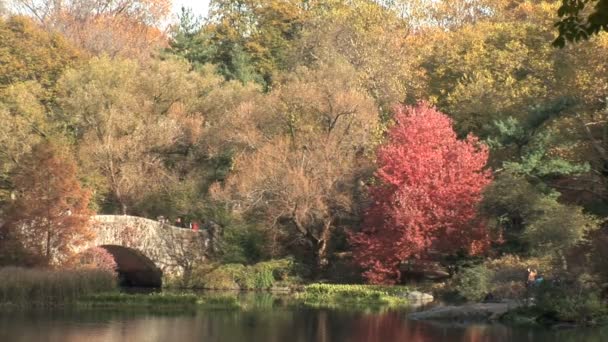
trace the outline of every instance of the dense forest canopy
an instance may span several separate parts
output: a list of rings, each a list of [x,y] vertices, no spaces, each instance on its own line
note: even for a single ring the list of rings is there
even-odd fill
[[[418,250],[394,253],[388,273],[395,274],[399,258],[465,255],[470,249],[437,236],[447,223],[456,235],[484,227],[483,247],[476,252],[494,255],[550,256],[563,261],[576,251],[584,254],[607,282],[599,241],[605,241],[602,223],[608,212],[608,35],[595,27],[587,30],[595,35],[559,49],[551,45],[559,34],[577,40],[553,27],[564,13],[562,1],[520,0],[388,0],[211,0],[209,16],[200,19],[186,8],[167,30],[162,29],[171,8],[168,0],[71,1],[11,0],[0,7],[0,222],[0,253],[11,253],[29,244],[14,242],[12,218],[27,219],[14,213],[36,203],[23,181],[28,169],[58,157],[70,166],[67,183],[98,213],[177,218],[192,221],[212,221],[224,228],[224,247],[217,260],[247,263],[289,255],[328,277],[358,245],[374,244],[360,236],[390,223],[382,218],[400,221],[405,230],[412,229],[411,217],[421,217],[414,235]],[[405,119],[403,106],[432,113],[428,120],[437,123],[434,139],[412,140],[398,137],[397,130],[419,132],[427,121]],[[422,177],[442,172],[471,176],[468,184]],[[391,184],[382,170],[400,157],[401,181]],[[467,150],[465,155],[437,157],[429,141],[446,150]],[[445,189],[439,198],[451,199],[440,206],[445,217],[436,220],[427,214],[439,208],[434,196]],[[385,269],[388,265],[369,265],[358,251],[358,266]],[[410,190],[418,181],[427,192],[416,198]],[[465,165],[478,152],[483,165]],[[401,153],[407,141],[418,154]],[[450,207],[464,195],[467,207]],[[426,222],[438,222],[432,233]],[[387,235],[378,240],[391,241],[396,235]],[[429,203],[408,205],[424,198]],[[438,253],[422,253],[420,246]],[[41,152],[41,145],[54,146]]]

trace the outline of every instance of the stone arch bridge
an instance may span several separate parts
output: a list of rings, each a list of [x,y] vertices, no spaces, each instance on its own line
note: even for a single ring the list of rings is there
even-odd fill
[[[150,287],[160,287],[162,283],[162,275],[179,276],[191,271],[193,266],[204,261],[214,242],[209,230],[203,229],[197,232],[188,229],[180,228],[152,220],[140,217],[121,215],[96,215],[91,218],[91,226],[97,237],[82,249],[100,246],[112,254],[117,264],[119,274],[123,285]]]

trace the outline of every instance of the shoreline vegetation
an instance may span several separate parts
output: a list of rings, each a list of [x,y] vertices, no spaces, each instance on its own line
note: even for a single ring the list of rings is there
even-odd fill
[[[236,309],[244,307],[239,298],[239,294],[248,291],[264,291],[271,294],[272,281],[266,282],[264,288],[251,287],[242,289],[225,288],[221,291],[207,290],[203,293],[189,293],[187,289],[182,293],[163,292],[143,293],[121,293],[114,276],[111,272],[93,269],[73,270],[60,270],[28,269],[13,267],[0,268],[0,308],[41,308],[70,306],[95,308],[102,307],[195,307],[215,309]],[[290,303],[316,307],[358,306],[389,307],[403,307],[409,305],[406,296],[409,291],[408,287],[398,286],[393,287],[365,285],[319,284],[302,285],[295,283],[288,287],[288,291],[280,291]]]
[[[62,270],[31,269],[16,267],[5,267],[0,269],[0,306],[27,307],[44,307],[73,304],[82,297],[97,293],[111,291],[117,289],[116,277],[112,272],[96,269]]]
[[[74,306],[81,307],[195,307],[219,309],[237,309],[243,307],[238,295],[247,291],[263,291],[271,294],[276,279],[269,265],[285,265],[284,260],[251,267],[257,271],[247,274],[241,269],[239,283],[250,284],[248,288],[219,287],[220,283],[214,282],[216,291],[208,289],[202,294],[192,293],[185,289],[180,293],[165,292],[155,293],[121,293],[115,276],[112,272],[94,269],[64,270],[29,269],[13,267],[0,268],[0,308],[26,308]],[[287,284],[284,278],[280,290],[289,303],[317,307],[359,307],[363,306],[380,307],[406,307],[409,303],[407,296],[410,291],[409,287],[399,286],[351,285],[343,284],[325,284],[315,283],[307,285],[294,282]],[[216,270],[215,276],[235,273],[221,273]],[[227,269],[234,271],[234,266]]]
[[[368,308],[405,308],[410,305],[407,295],[408,288],[399,286],[394,288],[379,286],[339,284],[326,284],[314,283],[288,292],[281,292],[245,290],[229,291],[207,290],[200,293],[170,293],[131,294],[115,292],[96,294],[84,297],[77,301],[77,305],[81,307],[168,307],[196,307],[206,309],[243,309],[258,305],[246,297],[249,293],[269,295],[271,304],[277,301],[282,305],[300,305],[317,308],[336,308],[340,307],[349,309]]]
[[[152,310],[195,309],[230,310],[243,310],[260,307],[271,308],[278,306],[292,305],[319,308],[358,310],[410,309],[432,302],[433,297],[406,286],[313,283],[304,285],[300,282],[289,282],[285,278],[281,280],[281,291],[273,291],[276,273],[270,272],[269,282],[257,282],[264,287],[228,288],[214,289],[183,289],[170,289],[165,292],[137,293],[126,293],[121,291],[112,272],[95,269],[61,270],[28,269],[13,267],[0,268],[0,310],[18,309],[55,308],[101,309],[124,308]],[[491,303],[468,302],[460,305],[436,306],[428,310],[411,313],[411,319],[454,321],[463,322],[495,321],[515,325],[562,326],[592,326],[608,322],[608,310],[598,301],[589,301],[582,303],[569,303],[566,311],[556,302],[548,303],[541,293],[550,290],[538,289],[535,300]],[[241,283],[243,279],[255,280],[259,270],[266,272],[272,269],[269,265],[286,265],[286,261],[274,261],[261,265],[255,265],[249,268],[257,271],[245,276],[243,269],[234,283]],[[215,269],[215,276],[226,273],[218,272],[222,266]],[[263,299],[252,299],[252,292]],[[227,269],[234,270],[234,266]]]

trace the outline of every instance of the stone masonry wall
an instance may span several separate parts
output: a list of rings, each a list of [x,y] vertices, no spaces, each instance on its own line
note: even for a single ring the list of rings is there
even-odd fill
[[[96,234],[96,238],[88,247],[104,245],[117,245],[132,248],[142,253],[152,260],[165,274],[178,275],[190,270],[196,264],[204,261],[209,244],[209,238],[206,231],[195,232],[190,230],[176,227],[156,221],[140,217],[121,215],[97,215],[92,217],[92,228]]]

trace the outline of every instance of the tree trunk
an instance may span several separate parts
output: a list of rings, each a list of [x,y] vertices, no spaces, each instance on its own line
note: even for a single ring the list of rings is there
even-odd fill
[[[321,277],[324,273],[329,263],[327,255],[328,253],[328,247],[329,241],[331,237],[331,221],[329,221],[324,223],[323,230],[318,238],[311,234],[313,245],[315,249],[315,257],[317,272],[317,276]]]
[[[315,264],[317,277],[320,277],[323,273],[328,263],[327,256],[327,249],[329,240],[331,236],[331,220],[325,222],[319,237],[315,236],[311,231],[300,223],[294,215],[290,218],[297,229],[305,238],[309,240],[312,246],[315,259]]]
[[[317,249],[317,263],[318,267],[323,268],[328,265],[327,254],[328,243],[331,237],[331,220],[324,223],[323,229],[320,236],[316,241]]]
[[[51,250],[50,246],[51,240],[51,233],[50,228],[47,228],[46,245],[46,258],[48,262],[50,262],[50,258]]]
[[[315,252],[316,260],[316,265],[319,270],[322,270],[327,264],[327,243],[326,241],[321,239],[322,240],[317,240],[315,243],[316,248]]]

